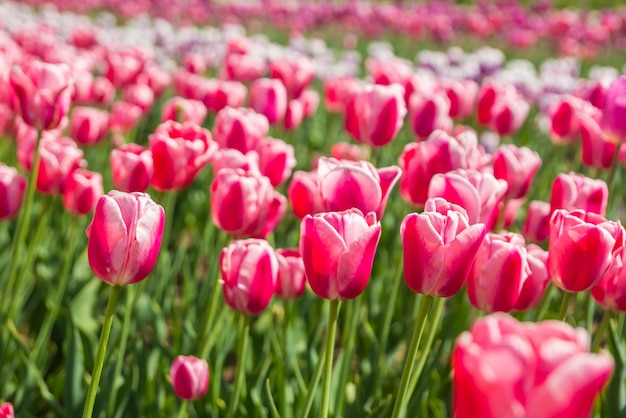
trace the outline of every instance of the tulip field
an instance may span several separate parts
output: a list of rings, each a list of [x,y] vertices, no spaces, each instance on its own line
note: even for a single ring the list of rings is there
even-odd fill
[[[626,7],[617,2],[481,1],[462,4],[444,0],[392,2],[341,0],[162,1],[158,0],[2,1],[0,7],[0,418],[68,417],[383,418],[609,418],[626,417],[626,169]]]

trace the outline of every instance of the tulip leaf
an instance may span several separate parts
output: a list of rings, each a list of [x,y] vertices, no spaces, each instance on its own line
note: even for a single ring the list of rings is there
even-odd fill
[[[65,358],[65,396],[64,400],[65,410],[65,414],[69,417],[80,416],[84,400],[85,388],[86,386],[83,377],[85,370],[85,361],[84,348],[78,327],[75,324],[72,315],[68,315],[64,352]]]

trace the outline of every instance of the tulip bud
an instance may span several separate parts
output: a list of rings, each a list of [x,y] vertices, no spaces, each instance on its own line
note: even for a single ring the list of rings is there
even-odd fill
[[[224,300],[235,311],[249,315],[256,315],[263,311],[269,303],[274,293],[279,269],[278,262],[274,250],[265,240],[256,239],[236,240],[221,251],[220,260]]]
[[[56,194],[63,193],[68,179],[71,173],[84,164],[83,155],[83,151],[78,148],[75,142],[68,138],[60,138],[53,136],[44,136],[41,141],[40,146],[40,155],[39,168],[36,186],[38,191],[45,194]]]
[[[91,212],[94,208],[98,200],[103,194],[103,180],[101,174],[82,169],[76,169],[69,177],[65,188],[63,192],[63,205],[69,212],[78,215],[83,215]]]
[[[329,112],[337,113],[341,113],[345,111],[347,105],[352,99],[362,88],[360,81],[358,79],[350,77],[340,77],[328,79],[324,82],[324,102],[326,107]]]
[[[188,401],[192,401],[200,398],[205,395],[209,384],[209,370],[207,361],[193,356],[185,356],[179,355],[174,360],[170,369],[170,377],[174,390],[179,398]]]
[[[426,94],[419,92],[415,92],[410,96],[409,103],[409,119],[413,133],[419,138],[426,138],[436,130],[442,130],[448,132],[452,130],[453,122],[449,115],[450,109],[450,101],[447,96],[440,93],[434,93]]]
[[[20,209],[23,199],[27,184],[26,178],[18,173],[16,169],[0,163],[0,220],[12,219],[16,216]]]
[[[88,260],[94,274],[102,280],[113,286],[120,286],[139,282],[146,278],[155,265],[161,245],[164,228],[165,218],[164,209],[153,201],[146,193],[127,193],[114,190],[105,195],[101,196],[97,203],[92,222],[88,227],[86,232],[88,237]]]
[[[259,156],[259,167],[262,174],[269,178],[273,187],[276,187],[283,183],[291,174],[292,169],[296,166],[294,147],[279,139],[267,137],[258,142],[256,149]]]
[[[318,177],[316,171],[312,172],[296,171],[293,176],[289,185],[287,193],[295,216],[301,219],[308,214],[312,215],[321,212],[325,211],[325,205],[321,193]]]
[[[276,254],[279,267],[276,288],[276,293],[278,297],[285,299],[295,299],[300,297],[304,293],[306,286],[306,279],[304,265],[299,250],[295,249],[277,249]]]

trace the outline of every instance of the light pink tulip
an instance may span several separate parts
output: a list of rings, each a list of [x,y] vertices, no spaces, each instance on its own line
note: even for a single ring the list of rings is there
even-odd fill
[[[525,221],[522,229],[522,233],[527,240],[538,242],[544,242],[549,236],[550,208],[550,204],[546,202],[534,200],[529,203]]]
[[[267,118],[270,124],[274,124],[283,120],[287,111],[288,99],[287,91],[282,82],[278,79],[261,78],[256,80],[252,85],[250,93],[250,107]]]
[[[171,98],[163,105],[161,121],[173,120],[182,123],[187,122],[191,122],[202,125],[207,114],[207,109],[201,101],[182,98],[184,97],[176,96]]]
[[[338,77],[327,79],[324,83],[324,101],[326,109],[330,112],[337,113],[344,112],[348,104],[356,94],[362,90],[362,86],[360,80],[350,77]]]

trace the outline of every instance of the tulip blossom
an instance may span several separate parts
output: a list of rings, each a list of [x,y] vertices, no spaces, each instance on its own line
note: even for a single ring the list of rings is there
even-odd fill
[[[213,221],[218,227],[238,238],[242,237],[263,238],[273,230],[280,222],[286,210],[286,200],[284,196],[274,190],[269,179],[253,171],[246,172],[240,169],[224,168],[215,173],[215,177],[211,187],[211,213]]]
[[[593,212],[605,216],[608,200],[608,185],[602,180],[591,179],[575,172],[571,172],[567,174],[563,173],[558,174],[553,183],[552,188],[550,201],[551,209],[551,213],[558,209],[564,209],[568,211],[579,209],[589,212]]]
[[[369,148],[365,146],[363,146],[347,143],[349,142],[336,142],[331,146],[330,153],[331,157],[340,160],[349,160],[351,161],[368,160],[370,155]]]
[[[0,163],[0,220],[13,219],[17,214],[21,207],[27,184],[27,181],[25,177],[19,174],[17,170],[2,163]]]
[[[207,79],[198,75],[200,79],[197,86],[192,85],[196,90],[189,98],[201,100],[207,109],[214,112],[218,112],[228,106],[237,108],[242,106],[246,96],[247,92],[246,86],[239,82],[211,79]]]
[[[308,214],[313,214],[325,211],[326,207],[322,198],[317,171],[310,172],[296,171],[293,176],[289,185],[287,193],[294,215],[301,219]]]
[[[70,135],[77,143],[86,145],[91,144],[96,144],[103,140],[107,133],[109,128],[109,114],[102,110],[91,107],[75,107],[72,111],[69,124]]]
[[[151,109],[154,102],[154,93],[147,84],[132,84],[124,88],[123,93],[123,100],[128,103],[133,104],[139,107],[142,111],[142,115],[147,115]]]
[[[610,86],[606,94],[604,108],[602,114],[601,127],[611,141],[618,143],[622,143],[626,142],[626,76],[620,76]]]
[[[380,236],[380,224],[376,219],[375,213],[371,212],[365,216],[356,208],[341,212],[328,212],[305,216],[301,223],[300,250],[305,268],[307,279],[314,293],[321,297],[332,301],[354,299],[362,293],[369,280],[376,250]]]
[[[357,141],[370,146],[381,147],[392,141],[403,126],[403,121],[407,111],[403,98],[403,89],[401,85],[395,84],[390,86],[374,85],[366,86],[361,92],[357,93],[347,105],[345,116],[345,129]]]
[[[287,91],[282,82],[278,79],[274,79],[262,78],[255,81],[252,85],[250,93],[250,107],[267,118],[270,124],[274,124],[283,120],[287,111],[288,101]]]
[[[396,83],[402,85],[406,83],[413,73],[413,66],[410,61],[393,56],[380,59],[368,59],[366,62],[366,67],[368,74],[372,76],[375,84],[384,85],[390,85]]]
[[[521,323],[506,314],[493,314],[477,320],[469,332],[462,333],[457,339],[452,356],[453,380],[453,416],[457,418],[500,418],[504,417],[535,418],[552,418],[557,417],[588,418],[592,412],[594,402],[609,379],[613,369],[613,360],[609,354],[589,354],[590,337],[586,330],[573,328],[565,322],[547,321],[536,323]]]
[[[550,223],[550,203],[534,200],[529,203],[526,215],[526,218],[522,228],[522,233],[527,240],[538,242],[543,242],[549,237]]]
[[[541,165],[541,158],[539,154],[526,147],[518,147],[512,144],[500,146],[495,152],[493,158],[493,173],[496,178],[507,181],[507,187],[506,198],[515,199],[525,197],[529,190],[535,176]]]
[[[77,169],[71,173],[67,181],[66,186],[63,191],[63,206],[71,213],[77,215],[83,215],[89,213],[94,209],[99,198],[104,194],[103,189],[103,180],[101,174],[82,169]]]
[[[296,163],[294,147],[279,139],[267,137],[257,143],[256,150],[259,156],[259,168],[261,173],[270,179],[272,186],[276,187],[283,183],[291,174],[292,169],[295,167]]]
[[[476,103],[479,87],[475,81],[466,79],[451,79],[447,78],[442,80],[439,88],[443,90],[449,100],[449,116],[452,118],[463,119],[471,115],[472,112]]]
[[[134,104],[122,101],[118,101],[113,104],[111,112],[109,126],[111,131],[119,133],[127,133],[136,127],[141,119],[142,115],[142,109],[138,106]]]
[[[568,211],[560,209],[553,213],[550,222],[550,235],[548,264],[551,277],[555,284],[562,289],[569,292],[579,292],[587,290],[597,285],[613,261],[613,252],[623,246],[624,232],[620,223],[609,221],[597,214],[580,210]]]
[[[74,170],[84,165],[83,155],[83,151],[78,148],[75,142],[68,138],[60,138],[53,135],[46,135],[41,139],[39,168],[36,186],[38,191],[45,194],[57,194],[62,193],[66,185],[68,178]]]
[[[533,309],[538,305],[544,296],[545,292],[550,280],[549,272],[547,266],[548,252],[544,250],[540,247],[534,244],[530,244],[526,246],[527,254],[527,260],[530,271],[528,276],[524,282],[520,293],[514,308],[515,310],[522,311]]]
[[[598,121],[599,116],[595,118],[588,116],[582,116],[580,119],[580,131],[582,139],[582,163],[588,167],[601,168],[607,169],[611,167],[617,147],[621,147],[621,145],[609,140],[607,135],[601,128]]]
[[[200,398],[205,395],[209,384],[209,369],[207,361],[193,356],[185,356],[179,355],[174,360],[170,368],[169,374],[173,388],[177,396],[182,399],[188,401],[192,401]]]
[[[15,418],[14,413],[13,405],[8,402],[6,402],[1,405],[0,406],[0,418]]]
[[[157,127],[154,133],[150,135],[149,141],[154,163],[154,175],[152,179],[152,185],[158,190],[163,190],[167,191],[184,189],[192,182],[199,171],[208,164],[218,146],[213,140],[209,131],[192,122],[182,124],[172,121],[166,121]]]
[[[298,249],[277,249],[276,254],[279,268],[276,286],[276,293],[278,297],[285,299],[294,299],[302,296],[306,288],[306,279],[304,265],[300,253]]]
[[[112,151],[110,157],[111,172],[114,186],[121,191],[130,192],[141,192],[145,191],[151,182],[154,171],[154,165],[151,150],[136,144],[126,144]]]
[[[401,171],[399,167],[393,166],[377,169],[370,163],[366,161],[341,161],[331,158],[323,157],[319,160],[317,172],[322,199],[327,211],[338,211],[356,208],[365,213],[375,211],[378,218],[382,218],[387,201],[391,190],[400,177]]]
[[[325,80],[324,85],[324,103],[326,108],[329,112],[338,113],[345,111],[347,105],[357,93],[362,90],[362,86],[360,80],[352,77],[338,77]]]
[[[34,61],[26,66],[12,68],[10,75],[10,83],[17,107],[24,122],[39,130],[48,130],[56,128],[69,110],[73,90],[73,86],[69,74],[69,68],[63,64],[51,64]]]
[[[626,312],[626,262],[625,256],[626,247],[620,247],[613,255],[613,260],[611,265],[597,285],[591,289],[591,294],[596,302],[605,309],[622,312]]]
[[[270,77],[281,80],[286,88],[289,99],[297,99],[312,81],[315,75],[315,65],[309,58],[300,56],[287,56],[280,59],[270,62]]]
[[[176,96],[169,99],[163,106],[161,116],[161,121],[173,120],[181,123],[192,122],[201,126],[207,114],[207,109],[201,101],[183,98],[183,97]]]
[[[302,102],[298,100],[291,100],[288,104],[284,120],[284,126],[285,130],[291,130],[295,129],[300,126],[304,118],[304,107]]]
[[[409,120],[413,133],[419,138],[426,138],[436,130],[442,130],[448,132],[452,130],[453,122],[449,115],[450,107],[450,100],[444,94],[436,93],[424,94],[419,92],[415,92],[410,96],[408,105],[409,113]]]
[[[255,151],[250,151],[244,154],[236,149],[228,148],[223,148],[217,150],[213,157],[211,164],[213,168],[214,175],[224,168],[237,169],[241,169],[246,172],[253,172],[260,175],[261,173],[259,167],[259,154]]]
[[[127,193],[114,190],[105,195],[101,196],[97,203],[92,221],[86,231],[88,239],[88,260],[94,274],[102,280],[113,286],[120,286],[139,282],[146,278],[155,265],[161,245],[165,221],[164,209],[156,203],[146,193]]]
[[[148,59],[147,54],[140,49],[136,48],[115,49],[107,48],[104,57],[107,63],[106,78],[113,84],[118,87],[123,87],[135,82],[142,71]]]
[[[257,239],[235,240],[227,247],[222,250],[220,257],[220,262],[222,277],[221,281],[224,298],[229,307],[237,312],[249,315],[255,315],[260,313],[266,308],[274,294],[279,267],[275,253],[271,246],[264,240]]]
[[[448,297],[457,293],[465,283],[478,249],[486,233],[485,224],[475,224],[470,226],[466,211],[457,205],[447,203],[443,198],[433,198],[426,202],[424,212],[420,214],[414,213],[407,215],[400,226],[404,257],[404,274],[407,285],[413,291],[417,293],[440,297]]]
[[[214,138],[220,148],[230,148],[235,149],[244,154],[256,148],[258,142],[268,134],[269,128],[269,124],[267,118],[251,109],[241,108],[226,107],[218,112],[213,130]]]
[[[267,69],[267,65],[262,58],[248,54],[238,54],[230,53],[225,56],[224,61],[224,72],[227,79],[242,82],[251,82],[259,78],[263,77]]]

